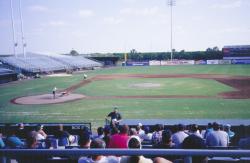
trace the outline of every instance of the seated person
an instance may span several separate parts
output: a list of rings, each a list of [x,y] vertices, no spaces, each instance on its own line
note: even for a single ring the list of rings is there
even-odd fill
[[[58,128],[55,134],[55,138],[59,139],[58,140],[58,146],[65,146],[69,145],[69,140],[70,134],[68,132],[63,130],[63,126],[61,123],[58,127]]]
[[[206,145],[204,140],[200,137],[196,135],[192,134],[185,138],[182,144],[183,149],[206,149]],[[192,157],[192,162],[195,163],[207,163],[208,161],[206,156],[194,156],[196,157]]]
[[[119,161],[117,157],[113,156],[108,156],[98,155],[94,155],[90,157],[83,157],[79,158],[78,163],[118,163]],[[104,149],[105,147],[105,142],[103,140],[99,139],[96,139],[91,142],[90,147],[92,149]]]
[[[154,162],[150,159],[148,159],[143,156],[122,156],[120,162],[121,163],[152,163]],[[139,139],[136,137],[131,137],[128,142],[128,147],[132,149],[141,149],[141,144],[140,139]]]
[[[20,138],[16,136],[16,129],[14,128],[8,128],[7,134],[6,145],[7,147],[12,148],[23,148],[24,146],[24,142],[22,142]]]

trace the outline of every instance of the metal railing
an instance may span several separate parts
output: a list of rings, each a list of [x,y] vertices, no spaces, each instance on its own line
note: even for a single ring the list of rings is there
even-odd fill
[[[141,155],[152,156],[152,157],[169,155],[172,156],[183,156],[184,162],[185,163],[192,163],[192,157],[195,156],[221,157],[228,157],[237,158],[246,157],[250,157],[250,150],[212,150],[204,149],[206,150],[196,149],[51,149],[0,149],[0,158],[1,162],[5,163],[8,162],[8,159],[22,158],[33,157],[68,157],[77,159],[82,156],[99,155],[130,155],[128,156],[135,155]]]

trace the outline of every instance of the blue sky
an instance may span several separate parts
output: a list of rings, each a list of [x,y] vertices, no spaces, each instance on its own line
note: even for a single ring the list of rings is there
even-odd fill
[[[68,53],[72,48],[81,53],[90,53],[99,52],[103,53],[110,52],[122,52],[129,51],[133,48],[140,52],[161,51],[170,51],[170,9],[167,5],[167,0],[68,0],[22,0],[24,29],[24,33],[27,44],[27,51],[45,53]],[[217,46],[221,49],[225,45],[250,45],[250,0],[176,0],[176,5],[173,9],[173,47],[178,51],[183,49],[187,51],[205,50],[206,48]],[[0,54],[13,53],[13,43],[12,36],[11,19],[10,0],[0,0]],[[21,44],[21,34],[20,21],[18,11],[18,0],[13,0],[15,27],[19,45]],[[22,53],[21,46],[18,46],[18,52]]]

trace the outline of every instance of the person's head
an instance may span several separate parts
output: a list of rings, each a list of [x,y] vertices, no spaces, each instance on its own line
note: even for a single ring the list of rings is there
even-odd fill
[[[189,135],[189,136],[185,138],[182,144],[182,147],[185,149],[206,149],[206,145],[204,140],[200,137],[195,135]],[[201,156],[194,156],[196,157],[192,157],[192,161],[196,163],[196,162],[203,163],[207,162],[207,157]]]
[[[37,147],[37,141],[38,143],[37,138],[37,134],[39,134],[35,131],[30,131],[32,132],[29,132],[26,138],[27,148],[32,148],[30,149],[34,148],[33,149]]]
[[[106,146],[105,142],[103,140],[99,139],[97,139],[93,140],[90,144],[90,148],[93,149],[104,149]],[[93,155],[92,158],[94,161],[96,160],[100,160],[98,158],[103,156],[99,155]]]
[[[212,123],[208,123],[207,128],[210,129],[213,127]]]
[[[214,122],[213,124],[213,128],[216,132],[217,131],[220,129],[220,125],[216,122]]]
[[[224,127],[225,132],[226,131],[230,131],[231,125],[230,124],[226,124]]]
[[[36,126],[36,131],[43,130],[43,125],[39,124]]]
[[[124,125],[120,126],[120,133],[123,134],[128,134],[129,128],[129,126],[127,125]]]
[[[78,143],[79,144],[81,148],[89,148],[90,147],[91,139],[91,135],[87,132],[82,132],[80,135]]]
[[[104,131],[103,127],[98,127],[97,132],[99,136],[102,135],[103,135]]]
[[[128,144],[128,148],[135,149],[140,149],[141,147],[141,141],[138,139],[140,138],[134,137],[133,136],[129,139]],[[138,163],[140,158],[138,157],[140,156],[131,156],[129,162],[136,163]]]
[[[177,129],[179,131],[184,131],[185,127],[183,124],[178,124]]]
[[[161,124],[156,124],[155,127],[155,131],[158,131],[156,132],[163,130],[164,126]]]
[[[24,129],[24,124],[23,123],[19,123],[18,125],[18,129]]]
[[[146,134],[150,133],[150,129],[149,126],[144,126],[144,128],[145,134]]]
[[[198,131],[198,125],[196,124],[192,124],[191,127],[191,132],[195,132]]]
[[[58,126],[58,130],[61,131],[63,131],[63,124],[59,124]]]
[[[128,135],[137,135],[138,134],[136,129],[134,128],[130,128],[129,132],[130,134]]]
[[[172,135],[172,132],[169,130],[164,130],[162,133],[162,143],[165,144],[170,144],[172,141],[172,137],[171,139]]]
[[[141,142],[137,137],[133,137],[133,136],[129,139],[128,144],[128,148],[136,149],[140,149],[141,147]]]
[[[118,112],[118,108],[116,107],[114,107],[114,112],[117,113]]]

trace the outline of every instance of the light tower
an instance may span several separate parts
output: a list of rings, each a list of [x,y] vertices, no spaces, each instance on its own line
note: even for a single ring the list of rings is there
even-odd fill
[[[13,5],[12,0],[10,0],[11,15],[12,27],[12,32],[13,36],[12,34],[13,38],[13,50],[15,57],[17,57],[16,48],[18,44],[16,40],[15,25],[14,20]]]
[[[22,39],[23,53],[24,58],[26,58],[26,45],[24,36],[23,25],[23,19],[21,7],[21,0],[19,0],[19,12],[21,24],[21,29]]]
[[[174,5],[175,7],[176,1],[174,0],[168,0],[168,6],[170,6],[171,16],[170,14],[171,18],[170,17],[171,21],[171,25],[170,23],[171,26],[170,29],[171,29],[170,33],[171,31],[170,35],[171,34],[170,38],[170,42],[171,54],[171,62],[173,58],[173,49],[172,44],[173,46],[172,41],[173,36],[173,32],[172,28],[173,30],[172,26],[173,22],[172,19],[173,21],[172,17],[173,13],[172,15],[172,9]]]

